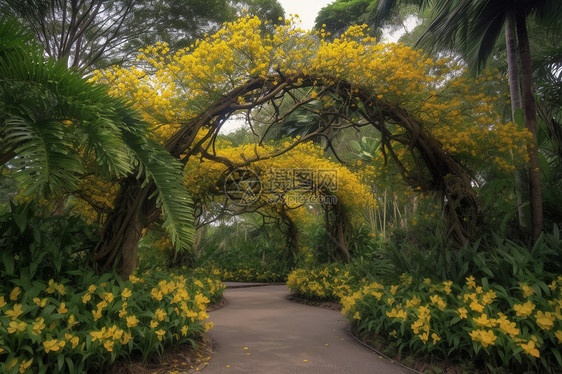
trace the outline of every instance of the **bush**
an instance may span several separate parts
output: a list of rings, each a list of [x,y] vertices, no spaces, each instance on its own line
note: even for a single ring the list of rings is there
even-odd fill
[[[399,352],[406,351],[413,352],[420,357],[427,354],[432,357],[454,361],[472,361],[493,370],[501,367],[519,372],[525,370],[553,372],[554,368],[562,366],[560,347],[562,339],[562,276],[555,277],[548,282],[520,282],[517,287],[507,289],[499,284],[492,283],[485,277],[478,281],[472,276],[467,277],[464,284],[458,285],[449,280],[436,282],[428,278],[418,281],[409,275],[403,274],[395,284],[386,285],[375,281],[350,276],[351,272],[341,272],[338,266],[319,269],[297,269],[289,275],[289,286],[292,292],[312,300],[337,298],[342,304],[342,313],[348,317],[356,334],[364,338],[377,336],[386,338],[388,343],[397,346]]]
[[[287,284],[292,293],[307,299],[317,301],[338,301],[343,297],[351,293],[360,284],[359,280],[352,275],[348,267],[344,265],[337,265],[333,264],[322,268],[317,268],[297,269],[289,274]]]
[[[222,286],[219,281],[206,278],[198,279],[179,274],[155,272],[138,277],[131,277],[131,281],[123,282],[115,274],[96,275],[92,272],[87,272],[75,283],[70,283],[64,278],[46,281],[35,280],[30,283],[26,279],[12,280],[15,288],[1,287],[0,292],[0,355],[6,355],[0,371],[8,373],[23,372],[79,373],[89,370],[105,368],[117,359],[127,359],[136,355],[145,360],[152,354],[161,354],[166,347],[189,343],[195,347],[195,341],[203,330],[211,326],[201,324],[208,316],[205,310],[210,301],[219,298],[222,292]]]
[[[184,270],[173,273],[165,271],[149,270],[124,282],[114,273],[98,275],[84,265],[89,234],[89,226],[75,218],[37,218],[30,209],[25,207],[12,207],[14,213],[0,218],[2,257],[0,274],[0,373],[82,373],[87,371],[104,370],[116,360],[139,358],[146,360],[150,355],[162,353],[165,348],[187,343],[195,346],[201,332],[212,326],[203,322],[207,317],[206,306],[222,297],[223,286],[219,280],[203,274],[193,274]]]
[[[277,272],[273,270],[269,270],[266,266],[259,266],[255,267],[240,265],[235,266],[235,268],[230,270],[223,268],[216,264],[212,264],[204,267],[202,272],[211,274],[219,278],[223,281],[242,282],[285,282],[287,278],[287,272],[285,271]]]

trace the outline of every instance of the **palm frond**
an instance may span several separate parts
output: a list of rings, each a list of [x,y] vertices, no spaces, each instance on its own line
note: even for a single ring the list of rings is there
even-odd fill
[[[193,203],[184,186],[182,168],[181,164],[166,151],[164,147],[134,132],[134,131],[122,133],[127,146],[134,152],[135,159],[139,162],[138,167],[139,173],[136,178],[144,178],[143,187],[152,181],[157,189],[149,198],[156,198],[156,204],[162,211],[164,219],[163,226],[169,234],[176,249],[180,250],[190,248],[193,242],[195,233],[193,209]]]
[[[5,121],[6,127],[4,142],[18,144],[14,151],[18,155],[9,163],[16,171],[16,175],[21,182],[25,195],[36,196],[48,196],[53,193],[64,188],[74,189],[78,179],[78,175],[83,172],[81,160],[78,154],[69,148],[68,144],[64,141],[65,137],[59,123],[55,121],[41,121],[35,122],[19,117],[11,117]]]

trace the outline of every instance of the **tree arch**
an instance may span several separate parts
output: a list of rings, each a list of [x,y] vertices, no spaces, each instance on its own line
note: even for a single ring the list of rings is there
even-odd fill
[[[256,161],[276,157],[302,142],[336,129],[372,126],[380,132],[381,150],[385,159],[397,164],[405,181],[417,190],[442,192],[449,232],[461,245],[474,235],[479,219],[479,204],[468,166],[480,162],[491,162],[498,168],[511,171],[514,163],[525,161],[524,143],[529,135],[510,123],[504,124],[492,104],[498,97],[487,97],[481,88],[496,81],[485,76],[475,83],[465,76],[461,65],[449,60],[434,61],[421,53],[399,44],[377,44],[374,39],[363,35],[362,27],[352,27],[344,34],[330,42],[287,25],[278,27],[273,35],[262,35],[259,30],[261,23],[257,18],[247,18],[228,24],[218,33],[189,49],[170,54],[166,46],[148,47],[138,67],[113,70],[97,74],[96,79],[110,84],[115,93],[127,96],[153,126],[155,135],[172,155],[185,164],[191,157],[201,157],[225,163],[232,168],[244,167]],[[318,116],[321,124],[312,132],[289,145],[263,153],[256,151],[245,159],[231,160],[217,153],[214,146],[219,130],[231,116],[243,114],[252,132],[256,120],[280,127],[287,118],[299,108]],[[131,270],[135,245],[130,245],[140,238],[138,227],[147,224],[158,215],[155,205],[149,198],[153,185],[140,186],[125,179],[115,211],[108,218],[101,246],[108,253],[120,253],[123,260],[122,268]],[[131,237],[118,245],[109,243],[116,233]]]

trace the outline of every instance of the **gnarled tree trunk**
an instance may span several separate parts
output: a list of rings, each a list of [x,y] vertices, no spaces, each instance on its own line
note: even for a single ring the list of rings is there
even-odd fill
[[[95,249],[94,257],[95,267],[98,272],[104,272],[113,270],[117,267],[121,277],[126,280],[131,275],[135,268],[137,263],[137,251],[138,243],[141,237],[143,225],[140,218],[140,213],[147,198],[150,186],[141,187],[140,183],[135,177],[129,177],[123,181],[121,190],[115,204],[115,208],[109,215],[102,230],[100,241]]]

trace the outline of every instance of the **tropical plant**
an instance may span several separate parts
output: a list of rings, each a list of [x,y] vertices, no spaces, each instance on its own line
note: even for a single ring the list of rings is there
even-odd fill
[[[0,15],[11,15],[16,17],[33,31],[36,37],[44,46],[47,55],[58,60],[66,58],[69,66],[79,67],[90,71],[93,67],[104,68],[114,64],[130,63],[134,58],[135,53],[142,47],[161,41],[167,42],[175,48],[182,48],[189,45],[206,34],[217,30],[223,22],[232,21],[246,12],[268,20],[273,24],[279,23],[279,19],[284,17],[283,9],[276,0],[181,0],[165,1],[113,0],[109,1],[95,0],[91,1],[79,0],[46,1],[34,0],[0,0]]]
[[[178,248],[189,246],[193,238],[193,220],[189,196],[183,187],[181,167],[162,147],[150,139],[148,126],[140,120],[136,112],[119,99],[109,96],[104,87],[87,81],[75,71],[67,69],[64,61],[43,58],[42,50],[16,22],[8,20],[0,22],[0,32],[3,36],[0,51],[0,166],[20,181],[24,194],[34,197],[48,197],[60,191],[72,192],[85,172],[85,160],[95,160],[93,172],[118,178],[128,177],[139,185],[150,187],[154,205],[162,209],[165,219],[164,224]],[[120,258],[115,253],[109,262],[106,258],[103,269],[111,269]],[[130,265],[123,275],[127,276],[135,269]],[[136,256],[136,243],[131,249]],[[137,210],[126,214],[136,215]]]
[[[540,169],[536,133],[537,124],[536,117],[536,108],[533,89],[531,58],[527,21],[529,17],[535,16],[540,19],[557,20],[562,13],[561,3],[554,0],[529,1],[509,0],[502,1],[486,0],[473,1],[469,0],[446,1],[407,0],[403,3],[415,3],[419,5],[435,4],[436,16],[422,35],[421,40],[435,46],[448,47],[455,45],[469,61],[469,65],[476,71],[488,60],[503,29],[505,33],[512,103],[513,121],[517,120],[516,111],[523,108],[525,126],[533,135],[533,140],[528,144],[529,162],[528,176],[531,210],[532,232],[534,239],[537,240],[543,228],[543,207]],[[403,1],[391,0],[381,0],[378,5],[378,19],[384,19],[395,6]],[[519,78],[517,65],[519,59],[523,98],[523,107],[520,101]]]

